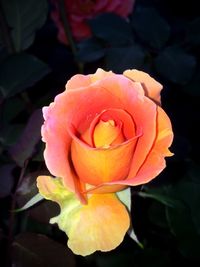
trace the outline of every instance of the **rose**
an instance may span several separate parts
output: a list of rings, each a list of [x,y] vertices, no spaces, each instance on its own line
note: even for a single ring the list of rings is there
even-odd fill
[[[77,253],[84,255],[88,254],[97,249],[104,250],[109,250],[115,247],[122,241],[123,237],[129,226],[129,220],[123,206],[120,206],[115,193],[128,187],[147,183],[157,176],[165,167],[165,157],[173,155],[168,149],[172,142],[173,136],[170,120],[160,105],[160,93],[162,86],[147,74],[136,70],[128,70],[120,75],[98,69],[94,75],[75,75],[66,85],[66,91],[56,97],[54,102],[48,107],[43,108],[45,122],[42,128],[42,137],[46,145],[44,156],[47,167],[53,175],[60,177],[59,183],[60,200],[58,197],[59,193],[55,193],[58,187],[50,178],[40,177],[38,181],[40,192],[47,198],[58,202],[62,209],[66,211],[65,196],[63,187],[74,193],[72,199],[77,199],[74,195],[82,202],[83,207],[78,214],[72,216],[71,210],[60,217],[57,221],[61,229],[67,232],[69,236],[70,247]],[[101,244],[102,233],[108,235],[108,231],[113,234],[117,225],[119,236],[108,239],[105,243]],[[95,228],[95,241],[85,236],[87,231],[91,226]],[[102,215],[101,208],[103,207],[106,218],[113,218],[116,224],[105,225],[106,219]],[[66,227],[63,217],[71,218],[71,224]],[[95,218],[96,223],[85,218]],[[74,222],[75,217],[77,221],[77,226]]]
[[[129,15],[133,7],[135,0],[126,0],[122,1],[116,0],[112,1],[106,0],[98,0],[94,1],[90,0],[82,1],[78,0],[74,1],[69,0],[65,0],[66,13],[68,16],[69,23],[74,37],[77,41],[87,38],[91,36],[91,31],[89,25],[87,24],[87,20],[92,18],[102,13],[107,12],[111,12],[116,14],[125,18]],[[61,43],[67,44],[68,42],[61,19],[59,13],[59,7],[58,0],[51,0],[53,4],[54,9],[51,13],[51,16],[55,23],[58,29],[58,38]]]
[[[164,157],[172,155],[168,149],[172,141],[172,131],[170,121],[165,113],[158,104],[160,101],[160,91],[162,86],[147,74],[134,70],[125,71],[123,75],[117,75],[111,72],[105,72],[100,69],[93,75],[84,76],[82,75],[76,75],[67,83],[65,92],[57,96],[54,103],[43,109],[45,123],[42,129],[42,134],[44,142],[46,142],[46,149],[44,155],[47,166],[52,174],[63,178],[66,186],[72,190],[81,193],[80,187],[90,191],[96,192],[113,191],[118,191],[120,186],[144,184],[152,179],[160,173],[165,166],[165,162]]]

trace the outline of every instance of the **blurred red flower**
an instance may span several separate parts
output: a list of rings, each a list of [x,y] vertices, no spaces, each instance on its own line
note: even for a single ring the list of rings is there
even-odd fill
[[[76,0],[65,0],[65,9],[72,32],[74,38],[78,41],[87,38],[91,36],[91,31],[89,26],[86,20],[91,19],[100,14],[107,12],[114,13],[122,17],[127,17],[132,11],[135,0]],[[60,16],[59,9],[59,0],[50,0],[53,4],[53,11],[51,12],[51,16],[56,25],[58,29],[58,37],[59,41],[65,44],[68,44],[68,42]]]

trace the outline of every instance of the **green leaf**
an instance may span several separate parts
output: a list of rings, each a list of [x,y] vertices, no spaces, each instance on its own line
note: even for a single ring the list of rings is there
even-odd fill
[[[178,201],[178,200],[166,195],[152,192],[152,194],[150,190],[150,193],[146,192],[139,192],[138,195],[144,198],[150,198],[156,200],[161,203],[165,205],[166,206],[173,208],[179,206],[181,206],[181,202]]]
[[[159,249],[157,246],[152,247],[153,242],[151,240],[151,246],[139,251],[135,256],[133,260],[134,264],[132,264],[132,266],[143,267],[147,266],[150,267],[166,267],[173,266],[174,261],[172,260],[175,260],[170,258],[172,257],[169,257],[169,252],[168,252],[166,247],[165,246],[163,250],[161,245]]]
[[[200,235],[200,212],[199,208],[200,204],[200,193],[199,195],[200,189],[200,183],[199,178],[200,172],[199,167],[193,166],[192,167],[192,168],[188,173],[184,179],[179,182],[179,183],[172,187],[169,193],[173,196],[177,197],[183,202],[185,206],[189,211],[188,210],[188,215],[192,221],[194,225],[192,226],[194,231]]]
[[[144,62],[145,56],[144,52],[139,46],[135,45],[131,46],[114,48],[107,49],[105,58],[106,68],[113,71],[117,73],[121,73],[126,70],[128,69],[132,69],[137,68],[135,69],[141,68]]]
[[[199,209],[200,203],[200,197],[199,193],[200,191],[199,168],[192,165],[192,172],[186,173],[186,175],[182,178],[170,185],[162,187],[150,188],[146,188],[147,193],[152,195],[156,195],[157,200],[164,204],[166,203],[166,216],[169,227],[176,240],[177,247],[180,251],[184,257],[196,260],[200,260],[200,251],[199,247],[200,237],[200,213]]]
[[[41,127],[43,120],[42,112],[41,109],[39,110],[35,110],[29,119],[29,120],[25,128],[18,141],[9,149],[9,153],[13,159],[19,166],[23,167],[24,164],[26,160],[32,156],[35,151],[35,147],[41,138]]]
[[[140,248],[144,249],[144,245],[139,241],[135,233],[133,228],[131,227],[133,226],[131,226],[128,232],[128,234],[130,237],[132,239],[138,244]]]
[[[39,193],[32,198],[22,207],[14,210],[16,212],[23,211],[28,209],[32,207],[36,204],[40,202],[40,201],[44,199],[44,197]]]
[[[133,38],[131,28],[129,23],[123,18],[115,14],[109,13],[105,13],[100,15],[89,21],[89,24],[94,35],[95,36],[109,44],[116,45],[129,44],[133,42]]]
[[[9,124],[12,120],[16,118],[17,115],[25,109],[25,104],[23,100],[21,98],[17,97],[7,99],[4,103],[4,106],[2,108],[2,119],[4,124]]]
[[[0,142],[6,149],[9,148],[16,143],[21,134],[23,130],[24,126],[23,124],[12,124],[12,123],[8,125],[5,125],[5,127],[2,127],[0,134]]]
[[[158,49],[162,48],[166,43],[169,38],[170,34],[170,28],[168,24],[163,17],[161,17],[157,11],[155,9],[151,8],[142,8],[137,10],[133,13],[132,22],[131,20],[132,26],[133,28],[141,40],[152,47]]]
[[[191,55],[186,53],[185,51],[178,47],[172,46],[174,47],[169,47],[162,51],[155,60],[155,65],[157,72],[163,76],[166,79],[172,82],[183,85],[190,81],[194,73],[196,65],[196,61],[195,57]]]
[[[181,209],[175,209],[167,208],[166,212],[169,225],[171,229],[171,232],[175,235],[179,249],[184,256],[188,258],[199,260],[200,258],[200,250],[199,246],[200,240],[200,235],[198,235],[195,229],[195,227],[191,217],[190,210],[187,208],[189,207],[185,207]]]
[[[91,38],[79,43],[78,47],[79,49],[77,55],[78,60],[82,62],[92,62],[97,60],[103,57],[105,53],[105,50],[100,43],[96,40]]]
[[[5,59],[0,65],[0,91],[4,98],[9,97],[21,92],[25,89],[31,86],[38,81],[50,71],[49,67],[43,62],[31,55],[24,53],[20,53],[22,54],[13,55]]]
[[[157,201],[153,201],[150,206],[148,212],[148,216],[150,220],[150,222],[159,227],[159,228],[163,228],[167,230],[168,230],[168,223],[167,221],[165,208],[162,203]]]
[[[3,0],[1,1],[6,20],[11,29],[11,35],[14,45],[16,52],[19,52],[27,48],[33,43],[35,36],[36,31],[41,28],[46,20],[48,8],[47,1],[45,0]]]
[[[131,190],[132,189],[128,188],[126,189],[125,189],[116,193],[118,198],[119,198],[119,199],[127,208],[130,213],[131,209]]]

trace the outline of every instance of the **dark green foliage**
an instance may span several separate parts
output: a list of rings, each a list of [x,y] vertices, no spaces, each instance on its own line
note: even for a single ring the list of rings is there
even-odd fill
[[[161,16],[160,15],[156,9],[152,8],[143,8],[139,9],[139,7],[133,14],[132,20],[131,23],[133,28],[135,32],[141,40],[142,41],[153,48],[158,49],[162,48],[166,43],[168,40],[170,36],[170,28],[166,20]]]
[[[13,47],[16,52],[19,52],[28,48],[34,41],[35,35],[36,30],[40,29],[43,24],[45,23],[47,15],[48,8],[47,1],[45,0],[1,0],[1,4],[3,9],[3,12],[7,20],[7,23],[11,32],[11,38],[13,42]]]
[[[14,95],[21,92],[25,89],[31,86],[36,82],[38,81],[49,72],[49,69],[47,65],[38,59],[31,55],[30,55],[24,53],[10,56],[0,64],[0,87],[2,96],[6,98]]]
[[[117,73],[123,73],[124,70],[128,69],[132,69],[133,67],[139,69],[141,68],[144,62],[145,56],[145,54],[141,47],[137,45],[131,45],[133,46],[115,47],[107,49],[105,59],[106,70],[112,70]],[[117,63],[121,62],[120,63],[120,64]]]
[[[104,14],[100,15],[93,19],[89,21],[89,24],[94,35],[96,37],[108,44],[113,45],[121,45],[126,44],[131,42],[133,38],[130,25],[126,20],[116,15],[111,13],[106,13],[108,14]]]
[[[15,266],[20,267],[42,267],[46,265],[50,267],[62,266],[66,265],[70,267],[75,267],[75,260],[73,255],[65,246],[58,243],[41,234],[37,234],[25,233],[27,234],[22,234],[18,235],[13,243],[13,255]]]
[[[196,60],[194,56],[191,55],[186,53],[182,48],[178,47],[167,47],[156,57],[155,61],[155,65],[157,72],[163,76],[166,79],[172,82],[183,85],[190,81],[194,73],[196,64]]]

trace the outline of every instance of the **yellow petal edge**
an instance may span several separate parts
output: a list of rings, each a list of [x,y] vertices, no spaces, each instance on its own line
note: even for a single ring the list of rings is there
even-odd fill
[[[45,198],[57,202],[60,207],[60,214],[50,220],[50,223],[57,223],[60,229],[66,233],[68,237],[68,247],[76,254],[84,256],[91,254],[97,250],[104,251],[109,251],[117,247],[122,241],[130,225],[130,218],[125,205],[122,204],[117,195],[112,193],[108,194],[93,194],[88,196],[88,201],[87,205],[82,205],[72,192],[67,190],[64,186],[61,178],[55,178],[48,176],[39,176],[37,179],[37,185],[40,193]]]

